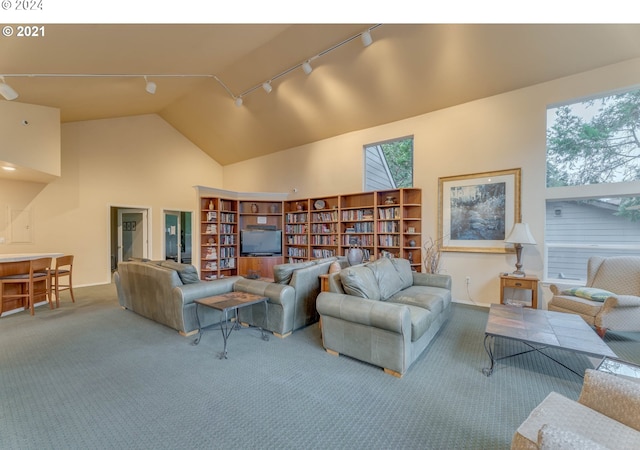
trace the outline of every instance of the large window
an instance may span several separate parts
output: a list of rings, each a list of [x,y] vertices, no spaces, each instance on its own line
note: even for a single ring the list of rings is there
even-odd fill
[[[547,176],[546,229],[545,233],[547,278],[582,281],[586,279],[587,259],[591,256],[608,256],[640,253],[640,157],[640,90],[636,89],[549,108],[547,116]]]
[[[413,187],[413,137],[411,136],[384,142],[365,145],[364,149],[365,159],[365,182],[364,190],[369,191],[408,187]]]

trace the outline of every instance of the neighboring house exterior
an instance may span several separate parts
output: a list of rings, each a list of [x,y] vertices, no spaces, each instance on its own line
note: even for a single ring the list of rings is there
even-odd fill
[[[615,215],[618,210],[617,205],[603,201],[580,202],[576,201],[548,201],[546,205],[546,225],[547,279],[555,280],[560,279],[586,281],[586,270],[588,257],[595,256],[640,255],[640,236],[638,232],[639,222],[633,222],[627,218]]]

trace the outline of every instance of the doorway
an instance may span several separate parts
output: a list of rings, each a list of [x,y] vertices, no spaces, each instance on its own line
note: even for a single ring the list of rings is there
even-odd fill
[[[134,259],[148,259],[148,209],[129,208],[111,207],[111,269],[116,270],[119,262]]]
[[[165,239],[164,252],[164,260],[173,260],[180,263],[190,264],[192,260],[192,213],[183,211],[165,211],[164,216],[164,235]]]

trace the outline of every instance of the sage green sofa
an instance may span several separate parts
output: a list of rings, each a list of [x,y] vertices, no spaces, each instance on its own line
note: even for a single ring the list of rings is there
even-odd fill
[[[331,354],[342,354],[384,368],[385,372],[401,377],[432,341],[450,314],[451,294],[451,279],[450,275],[429,274],[413,272],[407,259],[382,258],[366,264],[349,267],[329,276],[329,292],[320,293],[317,300],[317,308],[321,318],[323,347]]]
[[[198,324],[203,327],[219,323],[221,313],[211,308],[197,308],[195,300],[234,291],[248,292],[268,297],[269,311],[293,309],[294,299],[294,291],[292,287],[258,280],[250,280],[238,276],[222,278],[210,281],[201,281],[194,266],[187,264],[181,264],[171,261],[129,261],[119,263],[117,271],[113,276],[117,291],[120,305],[126,309],[176,330],[186,337],[199,332]]]
[[[274,284],[281,286],[287,286],[293,289],[294,301],[290,304],[269,304],[265,328],[271,331],[278,337],[284,338],[288,336],[294,331],[317,322],[319,317],[316,306],[316,299],[320,291],[320,275],[327,274],[332,263],[338,261],[342,268],[348,265],[345,258],[330,257],[298,263],[287,263],[274,266]],[[239,317],[241,322],[256,325],[264,323],[265,308],[261,305],[253,305],[239,310]]]

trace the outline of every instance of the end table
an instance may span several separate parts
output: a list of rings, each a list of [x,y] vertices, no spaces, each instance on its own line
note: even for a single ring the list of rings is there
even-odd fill
[[[537,309],[538,287],[539,279],[534,276],[519,277],[504,273],[500,275],[500,303],[506,305],[504,293],[505,288],[527,290],[531,291],[531,309]],[[528,306],[527,304],[522,306]]]

